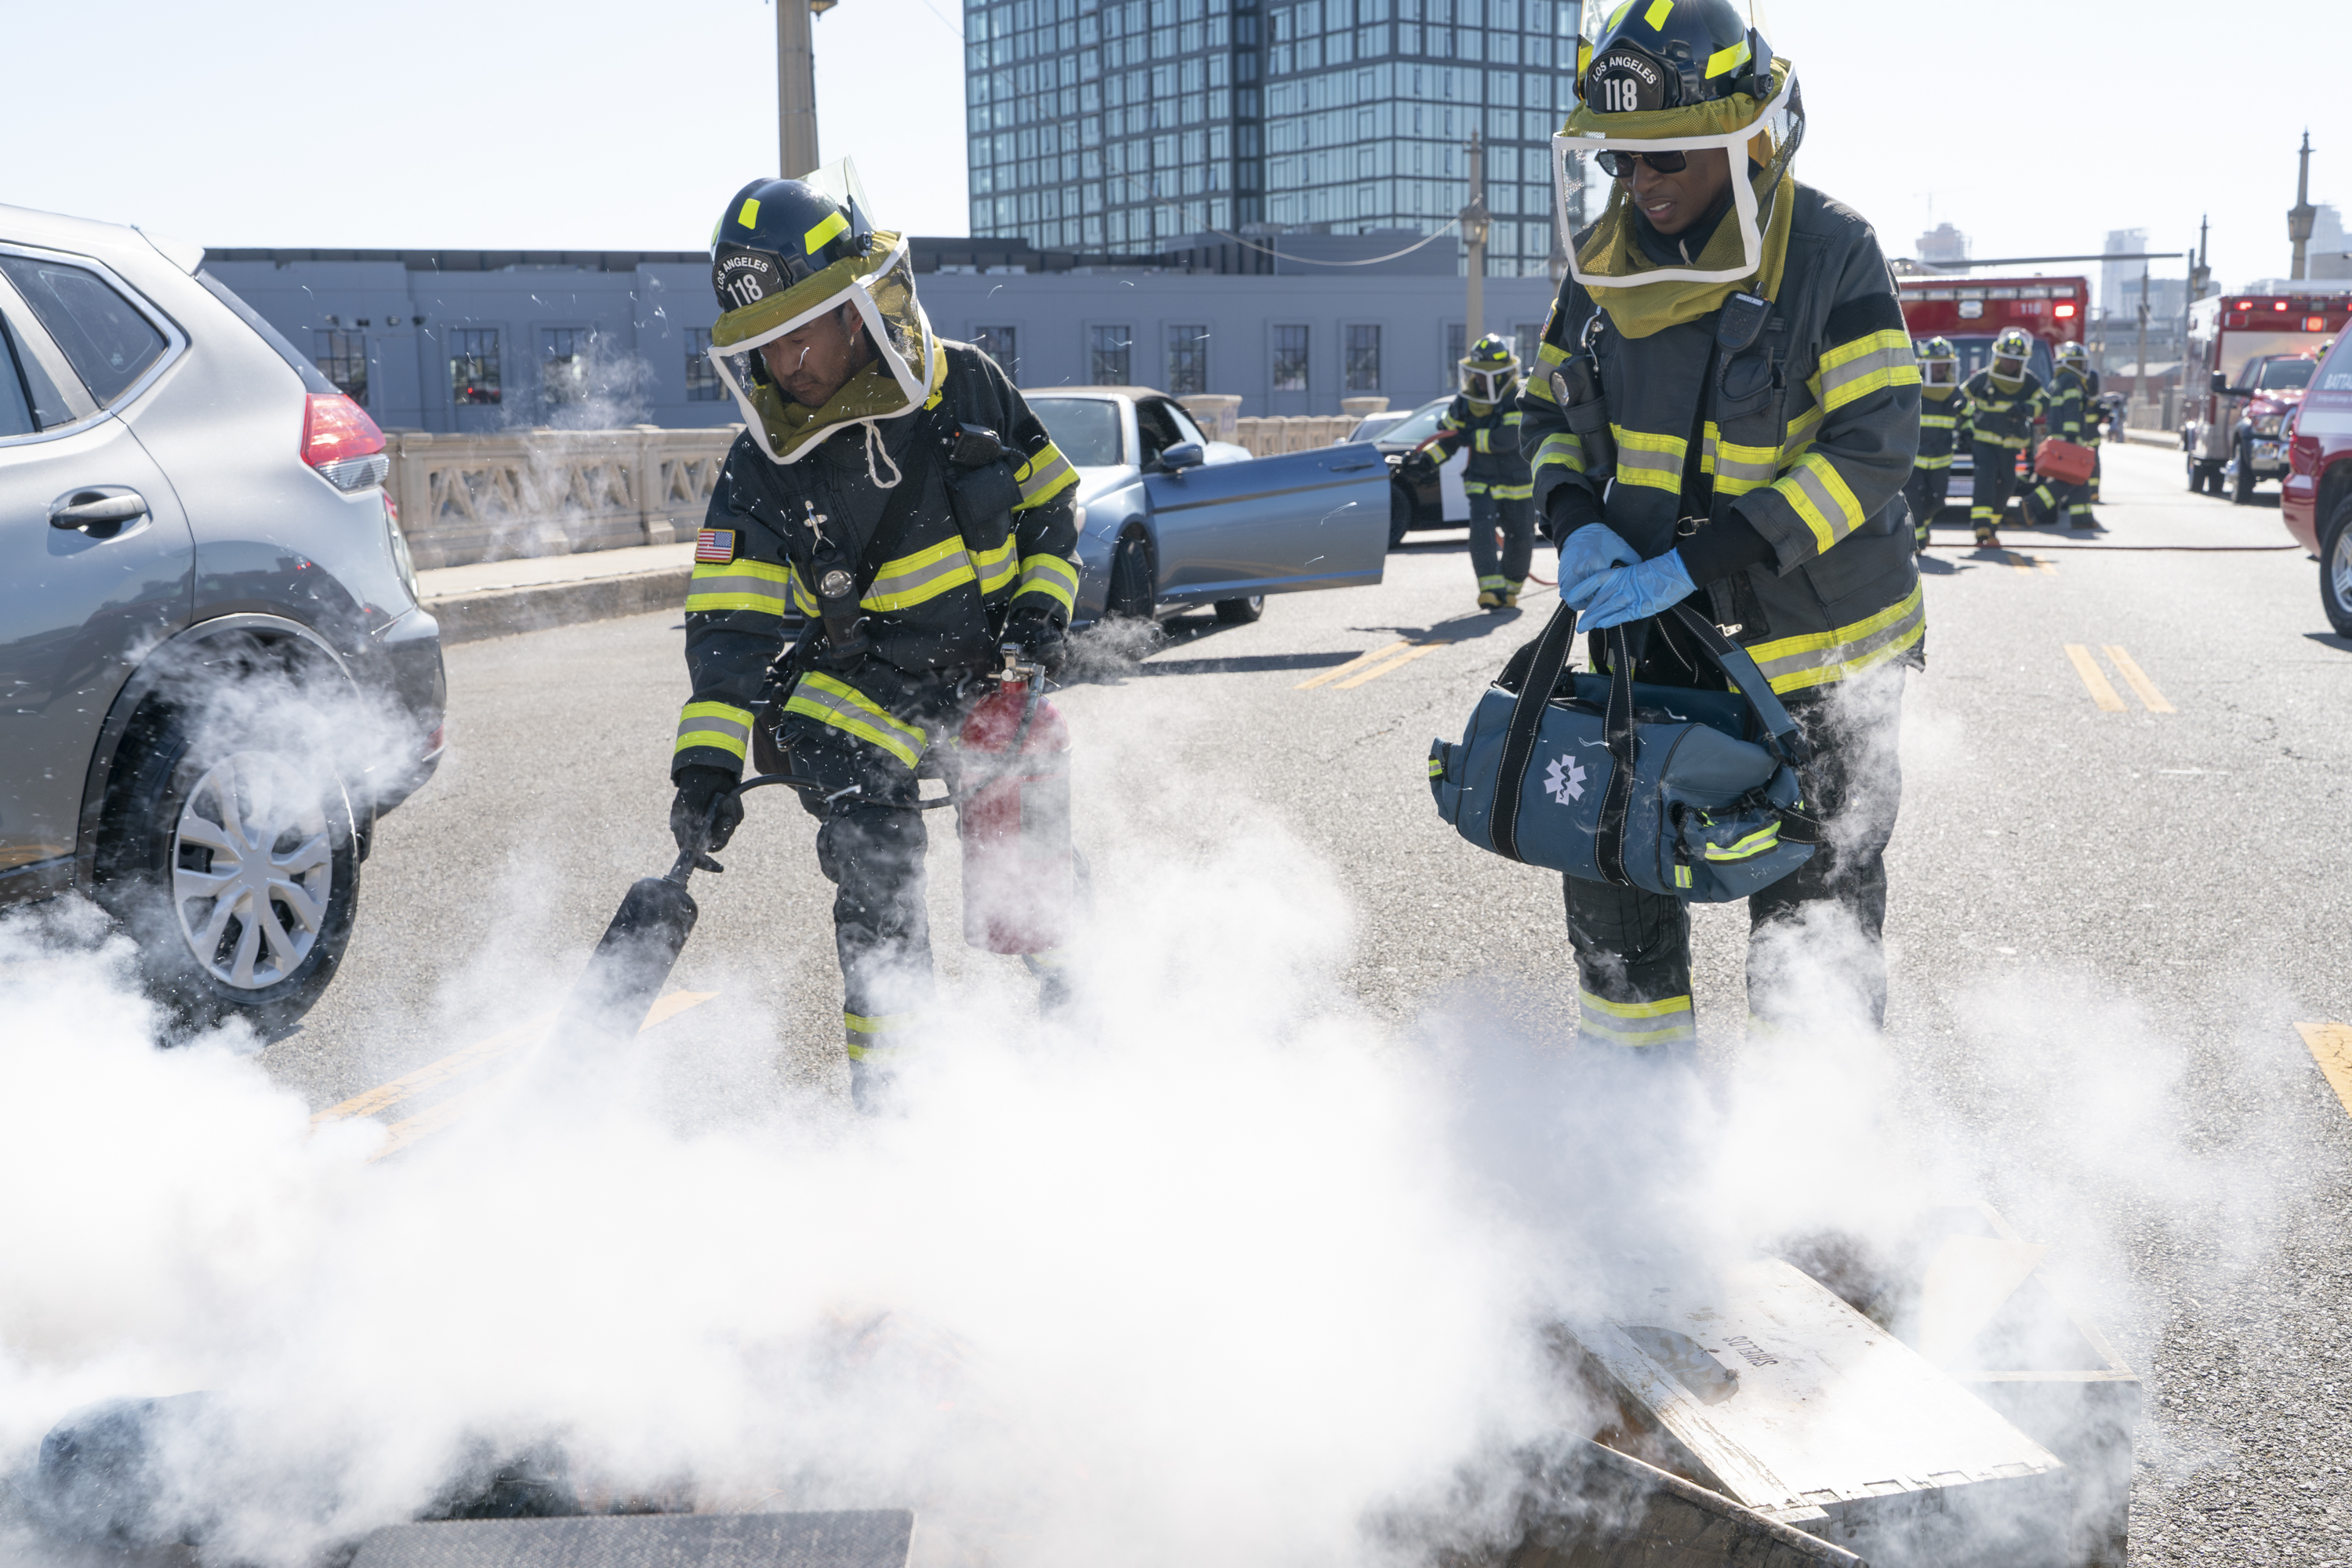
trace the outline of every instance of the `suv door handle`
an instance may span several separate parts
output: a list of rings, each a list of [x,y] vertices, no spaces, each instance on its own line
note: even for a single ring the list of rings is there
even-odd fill
[[[47,515],[53,528],[88,531],[101,531],[104,536],[119,531],[119,525],[149,514],[149,505],[136,490],[121,486],[96,486],[74,489],[52,502]]]

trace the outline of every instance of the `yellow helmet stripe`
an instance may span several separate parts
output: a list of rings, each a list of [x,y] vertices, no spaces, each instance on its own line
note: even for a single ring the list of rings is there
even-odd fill
[[[749,229],[756,226],[760,204],[756,197],[747,197],[739,212],[737,220],[740,226]]]
[[[1653,31],[1661,30],[1673,12],[1673,0],[1654,0],[1644,13],[1643,20]]]
[[[841,212],[836,211],[806,232],[804,238],[804,251],[814,256],[827,242],[848,227],[847,218]]]
[[[1750,46],[1744,37],[1735,45],[1717,51],[1710,55],[1706,62],[1705,76],[1708,79],[1729,72],[1746,63],[1751,57]]]

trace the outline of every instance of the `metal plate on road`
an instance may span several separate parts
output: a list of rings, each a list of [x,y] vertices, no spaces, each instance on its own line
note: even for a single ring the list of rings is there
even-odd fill
[[[1790,1264],[1769,1258],[1738,1266],[1706,1286],[1659,1286],[1643,1304],[1571,1329],[1580,1345],[1622,1390],[1697,1462],[1706,1484],[1767,1517],[1796,1521],[1844,1512],[1853,1505],[1987,1482],[2023,1479],[2060,1471],[2060,1461],[1934,1365]]]
[[[363,1542],[352,1568],[905,1568],[915,1517],[907,1510],[796,1513],[675,1515],[434,1522],[394,1527],[377,1531]]]

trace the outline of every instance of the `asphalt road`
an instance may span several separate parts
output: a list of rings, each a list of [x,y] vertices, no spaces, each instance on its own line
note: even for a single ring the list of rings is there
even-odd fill
[[[2109,447],[2103,535],[2007,533],[2008,554],[1972,552],[1963,526],[1942,528],[1927,565],[1928,666],[1905,694],[1901,814],[1890,856],[1891,1015],[1866,1100],[1845,1080],[1788,1105],[1790,1150],[1849,1140],[1911,1150],[1938,1173],[1961,1172],[2032,1239],[2147,1383],[2133,1513],[2134,1562],[2352,1561],[2352,1359],[2340,1309],[2352,1277],[2352,1121],[2295,1026],[2352,1017],[2352,845],[2344,833],[2352,766],[2352,645],[2326,631],[2310,560],[2287,543],[2270,490],[2251,509],[2186,494],[2171,454]],[[1455,737],[1478,693],[1550,605],[1483,616],[1460,535],[1416,536],[1376,588],[1275,598],[1255,626],[1188,617],[1140,661],[1104,649],[1060,700],[1077,736],[1076,830],[1112,911],[1161,898],[1215,920],[1221,885],[1234,920],[1312,925],[1328,936],[1338,969],[1298,977],[1405,1039],[1487,1021],[1541,1036],[1564,1032],[1575,1004],[1556,879],[1471,850],[1431,808],[1423,764],[1432,736]],[[325,1108],[546,1012],[631,879],[667,865],[666,755],[684,686],[677,616],[647,616],[474,644],[449,651],[451,754],[437,780],[382,826],[347,966],[301,1031],[267,1052],[268,1069]],[[814,870],[811,821],[772,790],[698,894],[705,912],[677,984],[714,995],[678,1019],[709,1055],[709,1110],[844,1090],[825,885]],[[1744,1037],[1744,911],[1732,905],[1696,911],[1698,1014],[1707,1060],[1726,1071],[1760,1047]],[[932,911],[942,974],[972,1006],[1019,1006],[1027,983],[1013,964],[961,946],[952,835],[934,820]]]

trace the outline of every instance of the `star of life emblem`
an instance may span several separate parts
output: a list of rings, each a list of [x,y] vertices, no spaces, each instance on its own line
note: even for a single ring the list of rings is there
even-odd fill
[[[1587,773],[1582,765],[1569,755],[1563,755],[1549,764],[1543,786],[1558,804],[1564,805],[1581,797]]]

